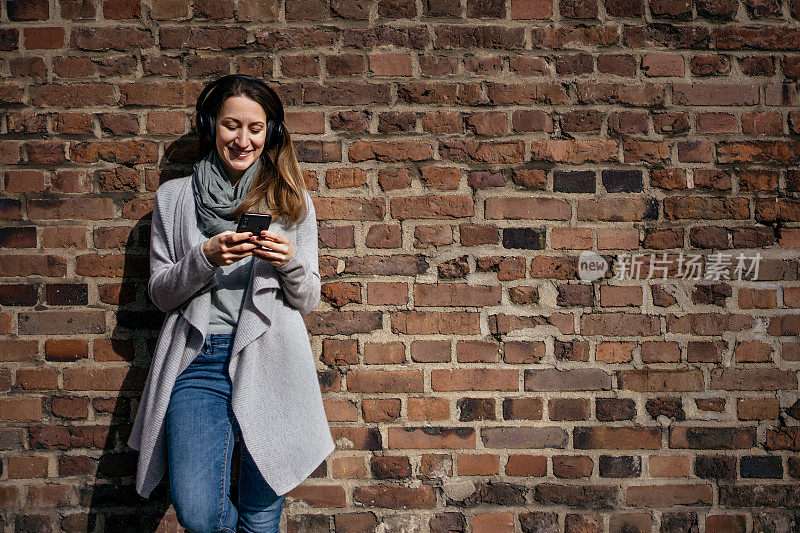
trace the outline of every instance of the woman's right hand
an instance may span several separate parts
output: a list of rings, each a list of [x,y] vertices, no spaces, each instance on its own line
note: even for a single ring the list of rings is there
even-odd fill
[[[203,243],[202,250],[207,259],[213,264],[220,266],[229,265],[246,257],[252,255],[252,250],[258,246],[248,241],[253,232],[244,232],[238,233],[231,231],[225,231],[212,237]]]

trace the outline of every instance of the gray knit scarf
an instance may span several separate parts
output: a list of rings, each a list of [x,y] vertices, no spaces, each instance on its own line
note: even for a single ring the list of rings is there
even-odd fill
[[[195,163],[192,178],[195,194],[194,196],[199,228],[208,235],[216,235],[226,230],[235,231],[239,220],[232,214],[251,187],[258,173],[261,164],[260,157],[246,170],[237,183],[236,187],[233,187],[219,158],[216,149],[212,149],[209,154],[199,161]]]

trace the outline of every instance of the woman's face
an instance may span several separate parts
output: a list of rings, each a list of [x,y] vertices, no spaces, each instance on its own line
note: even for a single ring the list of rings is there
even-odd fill
[[[225,100],[216,118],[216,125],[215,142],[218,155],[232,182],[236,183],[246,169],[260,157],[265,143],[267,118],[265,111],[259,103],[245,96],[234,96]]]

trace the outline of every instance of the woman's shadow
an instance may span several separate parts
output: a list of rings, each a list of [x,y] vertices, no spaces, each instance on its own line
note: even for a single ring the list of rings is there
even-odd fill
[[[93,533],[104,532],[135,533],[184,531],[179,525],[173,511],[167,514],[172,502],[167,471],[147,500],[138,495],[135,490],[138,451],[131,449],[127,444],[152,357],[153,349],[165,315],[150,300],[148,295],[150,224],[152,212],[151,207],[131,229],[126,242],[115,327],[110,336],[110,351],[113,356],[131,362],[131,367],[122,384],[117,398],[112,402],[95,402],[95,409],[111,413],[111,422],[106,435],[102,454],[97,463],[93,486],[85,487],[91,494],[80,494],[81,503],[89,506],[89,514],[67,517],[63,520],[71,522],[66,530],[84,530]],[[193,163],[200,157],[195,135],[188,133],[169,145],[159,165],[159,184],[174,178],[190,175]],[[232,491],[236,490],[238,452],[235,448],[232,472]],[[135,202],[139,193],[132,193],[129,199]],[[102,435],[104,427],[98,425],[95,430]]]

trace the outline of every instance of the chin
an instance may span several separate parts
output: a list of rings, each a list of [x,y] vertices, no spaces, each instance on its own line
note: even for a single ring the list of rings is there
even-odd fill
[[[228,165],[233,169],[239,171],[244,171],[248,169],[252,164],[256,160],[250,156],[247,160],[237,160],[231,161],[233,160],[228,159]]]
[[[256,156],[252,153],[248,155],[245,159],[233,158],[228,155],[226,150],[226,155],[225,159],[228,165],[233,169],[239,171],[243,171],[250,167],[256,160]]]

